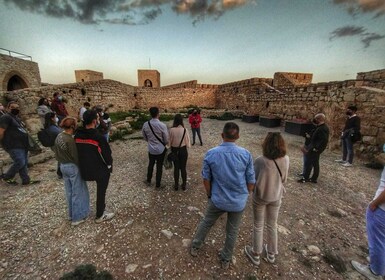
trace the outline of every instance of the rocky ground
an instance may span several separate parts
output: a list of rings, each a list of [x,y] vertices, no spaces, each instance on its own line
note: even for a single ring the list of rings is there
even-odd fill
[[[165,171],[162,182],[166,188],[159,190],[144,185],[147,162],[146,145],[139,133],[129,135],[128,139],[111,143],[114,160],[114,170],[107,193],[107,208],[117,214],[112,221],[96,225],[92,218],[77,227],[72,227],[66,219],[66,204],[64,198],[63,181],[56,178],[54,158],[30,167],[31,176],[43,180],[40,184],[28,187],[0,185],[0,213],[1,217],[0,236],[0,279],[56,279],[80,264],[92,263],[100,270],[107,270],[117,279],[363,279],[350,267],[349,260],[354,259],[365,262],[367,254],[367,243],[365,229],[365,207],[375,193],[381,171],[368,169],[358,160],[353,168],[345,168],[334,162],[340,154],[327,151],[321,156],[321,175],[317,184],[308,183],[304,184],[297,183],[295,174],[301,171],[302,157],[299,148],[303,141],[302,137],[282,133],[288,144],[288,152],[291,161],[290,174],[279,218],[279,254],[275,266],[262,261],[259,268],[253,266],[245,256],[243,250],[244,246],[251,243],[252,221],[251,205],[249,200],[243,219],[230,270],[222,270],[216,255],[223,243],[225,230],[225,217],[220,218],[211,231],[197,258],[189,256],[188,247],[197,225],[204,212],[207,200],[201,183],[200,172],[202,159],[206,151],[221,142],[220,133],[225,122],[214,120],[204,119],[202,129],[204,146],[195,145],[189,150],[188,171],[188,190],[175,192],[172,188],[173,182],[172,171]],[[248,149],[255,157],[261,154],[261,143],[267,131],[277,131],[283,128],[270,129],[237,120],[242,131],[238,144]],[[95,213],[95,183],[89,183],[91,197],[92,217]]]

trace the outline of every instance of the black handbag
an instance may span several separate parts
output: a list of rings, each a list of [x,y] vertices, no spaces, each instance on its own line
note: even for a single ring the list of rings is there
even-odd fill
[[[168,154],[167,159],[169,161],[175,162],[178,158],[178,156],[179,150],[181,146],[185,136],[186,130],[185,128],[184,131],[184,132],[181,140],[177,151],[172,152]]]

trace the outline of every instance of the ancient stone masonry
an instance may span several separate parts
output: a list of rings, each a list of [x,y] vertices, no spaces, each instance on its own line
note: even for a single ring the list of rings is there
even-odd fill
[[[95,71],[89,70],[75,70],[75,76],[76,82],[80,82],[95,81],[102,80],[103,78],[103,74],[104,73]]]
[[[302,119],[309,120],[318,112],[326,113],[328,125],[331,129],[331,135],[330,148],[338,148],[340,133],[346,119],[345,110],[348,105],[356,104],[358,108],[358,114],[362,120],[362,127],[363,141],[357,146],[357,152],[364,154],[373,154],[379,151],[385,140],[385,77],[385,69],[358,74],[357,79],[337,82],[310,84],[311,78],[308,73],[297,77],[300,81],[295,86],[285,83],[275,88],[275,80],[268,78],[255,78],[219,85],[198,84],[195,80],[163,87],[155,87],[133,86],[110,80],[105,80],[59,85],[52,85],[36,88],[30,88],[16,91],[0,93],[8,100],[18,100],[22,109],[23,116],[32,131],[37,131],[40,126],[36,113],[37,100],[43,96],[51,96],[56,91],[60,91],[68,101],[67,106],[71,115],[76,116],[83,102],[88,101],[93,105],[113,105],[109,111],[126,111],[132,109],[147,109],[152,106],[157,106],[163,109],[177,110],[184,107],[195,106],[225,110],[242,111],[246,114],[254,114],[281,117],[283,126],[285,120]],[[146,72],[138,81],[144,83],[144,78],[151,78]],[[153,72],[156,81],[158,72],[154,70],[144,70]],[[274,75],[280,79],[283,75]]]
[[[309,85],[312,81],[313,74],[307,73],[301,73],[281,72],[275,72],[274,77],[273,82],[274,80],[273,86],[279,88],[292,87],[294,86]]]
[[[41,82],[39,68],[37,63],[29,60],[13,57],[8,55],[0,54],[0,90],[4,91],[21,89],[24,88],[35,88],[41,86]]]
[[[161,86],[160,79],[160,73],[156,70],[138,70],[138,86],[141,87],[147,87],[158,88]]]

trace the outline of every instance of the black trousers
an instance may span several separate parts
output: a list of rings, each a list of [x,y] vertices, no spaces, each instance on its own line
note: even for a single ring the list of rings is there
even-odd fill
[[[105,200],[106,192],[109,182],[110,177],[110,173],[108,172],[107,172],[100,178],[95,180],[97,185],[97,189],[96,206],[96,218],[100,218],[103,214],[105,209]]]
[[[319,174],[320,169],[319,164],[320,154],[318,153],[310,152],[306,155],[307,157],[307,159],[304,164],[304,177],[307,181],[309,178],[312,170],[313,168],[313,174],[311,178],[310,179],[314,181],[317,181]]]
[[[178,187],[179,183],[179,178],[181,174],[182,180],[182,185],[186,187],[187,178],[187,174],[186,167],[188,156],[187,148],[188,147],[185,146],[181,147],[172,147],[172,152],[177,154],[177,158],[174,162],[174,179],[175,187]]]
[[[163,168],[163,163],[166,151],[166,148],[163,153],[158,155],[154,155],[149,153],[149,162],[147,174],[147,181],[150,182],[151,182],[153,171],[154,166],[156,163],[156,187],[160,187],[161,183],[162,174]]]

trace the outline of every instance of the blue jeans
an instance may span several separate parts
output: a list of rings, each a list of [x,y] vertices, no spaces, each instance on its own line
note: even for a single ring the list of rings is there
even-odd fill
[[[353,144],[349,135],[348,135],[342,139],[343,153],[342,159],[345,161],[347,160],[349,163],[353,163],[354,152],[353,148]]]
[[[64,181],[68,210],[69,217],[73,223],[74,222],[84,219],[89,215],[90,207],[90,202],[88,188],[86,183],[81,177],[80,172],[76,164],[72,163],[63,163],[59,165],[63,176]]]
[[[195,144],[196,134],[198,134],[198,136],[201,146],[202,144],[202,140],[200,130],[200,128],[192,128],[193,140],[193,144]]]
[[[378,207],[375,211],[371,211],[368,206],[366,213],[366,226],[368,239],[370,262],[370,267],[373,272],[378,275],[385,276],[385,211],[379,208]]]
[[[19,149],[11,149],[7,150],[8,153],[13,161],[12,165],[10,167],[6,173],[4,174],[4,178],[7,179],[13,179],[18,172],[22,180],[22,183],[27,183],[31,180],[28,174],[28,152],[26,149],[22,149],[18,148]]]
[[[243,211],[237,212],[228,212],[217,208],[209,199],[208,203],[205,216],[202,220],[199,225],[196,233],[192,242],[192,247],[199,249],[202,245],[209,231],[216,221],[223,213],[227,213],[226,234],[226,238],[223,250],[221,252],[221,259],[227,261],[231,261],[235,245],[237,238],[242,216]]]

